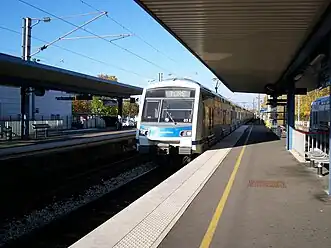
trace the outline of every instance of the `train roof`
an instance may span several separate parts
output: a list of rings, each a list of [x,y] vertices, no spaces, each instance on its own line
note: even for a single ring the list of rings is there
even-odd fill
[[[316,100],[312,102],[312,106],[314,104],[318,104],[322,102],[329,101],[329,96],[322,96],[324,97],[320,97],[316,99]]]
[[[242,107],[231,101],[225,97],[218,93],[209,89],[203,85],[199,83],[198,82],[191,79],[185,78],[170,78],[172,79],[167,79],[162,81],[162,82],[173,81],[179,80],[181,81],[185,81],[198,85],[200,88],[216,97],[218,97],[222,99],[231,105],[247,111],[249,111],[249,110]],[[157,86],[159,82],[155,83],[151,86]]]

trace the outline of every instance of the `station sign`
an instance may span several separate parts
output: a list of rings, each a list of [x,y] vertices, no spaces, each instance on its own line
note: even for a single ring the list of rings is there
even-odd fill
[[[105,100],[101,100],[103,101],[103,105],[106,106],[112,107],[117,106],[117,101],[115,100],[108,99],[110,100],[103,99]]]
[[[75,96],[65,96],[55,97],[56,100],[70,101],[77,100],[92,100],[92,96],[90,95],[77,95]]]
[[[59,97],[55,97],[56,100],[72,100],[70,101],[75,100],[75,97],[73,96],[61,96]]]

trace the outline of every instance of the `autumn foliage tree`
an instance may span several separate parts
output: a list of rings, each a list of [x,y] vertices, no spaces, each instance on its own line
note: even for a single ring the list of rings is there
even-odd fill
[[[295,113],[297,118],[298,106],[298,100],[300,97],[300,120],[308,120],[309,118],[311,106],[311,103],[317,99],[318,98],[329,95],[330,89],[330,87],[327,87],[320,90],[317,89],[309,92],[308,91],[307,95],[296,96],[295,99],[295,105],[296,109]]]
[[[91,102],[91,110],[93,114],[101,115],[106,116],[112,116],[117,115],[118,111],[117,106],[105,106],[103,101],[102,101],[100,97],[93,97],[93,99]],[[115,76],[104,74],[99,74],[98,77],[107,80],[114,81],[118,81],[117,77]]]
[[[91,105],[89,101],[83,100],[73,100],[72,105],[72,110],[73,114],[79,115],[80,114],[90,114],[91,112]]]
[[[124,101],[123,104],[123,116],[131,116],[129,117],[137,116],[139,111],[139,105],[136,103],[130,103],[130,101]]]
[[[73,100],[72,105],[72,110],[74,115],[87,114],[109,115],[116,115],[117,113],[117,107],[114,107],[104,106],[103,101],[101,101],[99,97],[93,97],[93,100]],[[104,74],[99,74],[98,77],[107,80],[113,81],[117,81],[118,80],[116,76]]]
[[[118,81],[117,77],[112,75],[103,74],[99,74],[98,77],[104,79],[112,81]]]
[[[311,106],[312,102],[321,97],[329,95],[330,90],[330,86],[325,88],[318,90],[320,89],[318,89],[308,92],[307,95],[297,95],[295,98],[295,119],[299,118],[298,117],[298,110],[299,108],[300,116],[300,120],[308,121],[310,116]],[[278,106],[277,108],[277,112],[280,113],[284,111],[282,106]],[[282,96],[277,99],[286,99],[286,95]],[[264,102],[265,105],[267,101],[265,97]],[[279,114],[278,118],[280,118],[281,114]]]

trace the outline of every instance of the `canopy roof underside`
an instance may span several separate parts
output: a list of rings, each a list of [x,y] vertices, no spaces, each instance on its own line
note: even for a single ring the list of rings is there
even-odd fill
[[[265,84],[272,84],[278,82],[284,72],[289,66],[299,50],[302,46],[329,4],[329,0],[203,0],[136,0],[136,2],[148,12],[198,58],[232,91],[239,92],[264,93]]]

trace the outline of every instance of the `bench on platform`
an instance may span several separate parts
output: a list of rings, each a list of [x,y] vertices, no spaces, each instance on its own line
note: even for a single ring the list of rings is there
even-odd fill
[[[324,163],[329,165],[329,155],[321,150],[317,148],[311,148],[306,154],[308,158],[310,161],[310,166],[314,167],[315,168],[317,168],[317,172],[318,176],[322,176],[322,171]],[[315,167],[315,162],[318,165]]]
[[[51,127],[47,124],[32,124],[33,128],[35,131],[35,137],[37,140],[40,136],[41,137],[47,138],[48,136],[48,131],[50,128]]]

